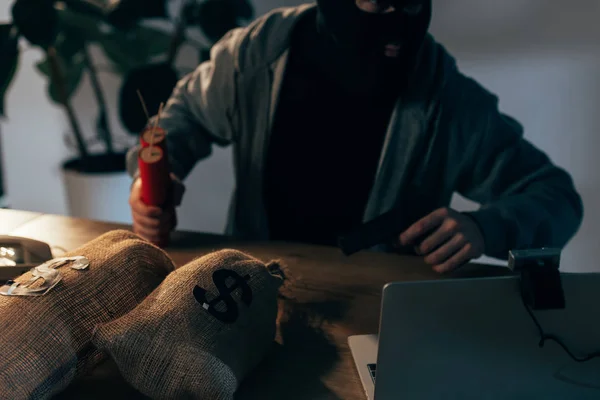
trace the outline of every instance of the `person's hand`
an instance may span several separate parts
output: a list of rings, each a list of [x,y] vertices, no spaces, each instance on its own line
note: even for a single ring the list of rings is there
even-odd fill
[[[149,206],[143,203],[141,199],[141,179],[137,178],[133,184],[130,193],[129,202],[131,209],[133,221],[133,231],[143,238],[153,243],[160,243],[162,239],[174,229],[177,223],[175,211],[174,207],[168,207],[164,209],[154,206]]]
[[[434,270],[440,273],[449,272],[482,255],[485,248],[484,238],[477,224],[468,216],[448,208],[441,208],[424,217],[412,225],[399,236],[399,245],[404,246],[414,246],[417,254],[424,256],[424,261],[433,266]]]

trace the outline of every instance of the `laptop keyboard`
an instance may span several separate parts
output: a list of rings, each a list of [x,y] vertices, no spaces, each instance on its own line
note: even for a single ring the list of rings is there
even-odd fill
[[[376,364],[368,364],[367,366],[371,377],[373,381],[373,384],[375,384],[376,366]]]

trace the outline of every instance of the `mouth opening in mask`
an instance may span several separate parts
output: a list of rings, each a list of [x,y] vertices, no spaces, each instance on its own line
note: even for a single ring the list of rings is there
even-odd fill
[[[383,57],[406,61],[415,57],[428,31],[431,18],[431,0],[317,0],[320,27],[333,41],[338,49],[363,57]]]

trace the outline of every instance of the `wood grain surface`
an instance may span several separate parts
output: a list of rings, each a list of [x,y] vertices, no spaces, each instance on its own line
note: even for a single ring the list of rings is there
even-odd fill
[[[440,275],[434,272],[418,258],[387,254],[364,252],[346,258],[338,249],[294,243],[240,243],[224,236],[187,232],[176,232],[172,237],[172,243],[166,250],[178,266],[209,252],[225,248],[239,249],[265,261],[278,259],[289,269],[291,280],[280,303],[280,313],[277,338],[271,353],[255,371],[245,379],[238,392],[237,399],[347,399],[365,400],[365,396],[347,344],[348,335],[376,333],[378,328],[382,287],[389,282],[505,275],[509,270],[500,267],[470,264],[449,275]],[[131,229],[127,226],[51,215],[42,215],[17,227],[9,233],[48,242],[52,246],[59,246],[67,250],[72,250],[103,233],[115,229]],[[140,399],[145,398],[124,382],[113,362],[109,361],[103,364],[91,375],[80,379],[57,398],[62,399]],[[1,211],[0,220],[10,217],[11,212]]]

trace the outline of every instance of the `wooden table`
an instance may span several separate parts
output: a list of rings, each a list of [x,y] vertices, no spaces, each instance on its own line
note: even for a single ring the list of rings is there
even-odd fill
[[[295,301],[282,301],[281,306],[285,312],[278,325],[278,336],[272,352],[258,369],[244,381],[238,392],[238,399],[366,399],[347,344],[348,335],[374,333],[378,330],[380,299],[383,285],[391,281],[423,280],[505,275],[509,270],[499,267],[470,264],[450,275],[437,275],[418,258],[387,254],[363,252],[350,257],[343,256],[338,249],[294,243],[237,243],[228,237],[190,232],[175,232],[171,247],[166,249],[177,265],[181,266],[198,256],[221,248],[237,248],[264,260],[279,259],[290,268],[295,280],[289,292]],[[131,229],[127,226],[51,215],[0,210],[0,232],[44,241],[53,246],[71,250],[112,229]],[[57,398],[62,399],[130,399],[145,398],[126,384],[111,361],[103,363],[92,375],[76,382]]]

